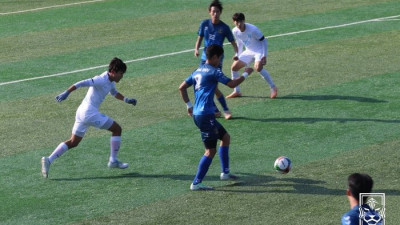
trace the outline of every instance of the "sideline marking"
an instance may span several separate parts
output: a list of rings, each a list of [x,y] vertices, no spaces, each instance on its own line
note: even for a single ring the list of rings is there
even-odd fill
[[[386,21],[397,20],[396,18],[400,17],[400,14],[395,16],[384,17],[367,20],[338,25],[318,28],[286,33],[269,36],[266,38],[273,38],[294,35],[304,33],[317,31],[338,28],[355,25],[372,22],[379,22]],[[57,73],[55,74],[36,77],[5,82],[0,83],[0,86],[17,83],[34,80],[46,78],[66,75],[81,72],[107,67],[109,65],[99,65],[101,66],[96,66],[77,70],[66,72]],[[141,61],[170,56],[176,55],[193,51],[193,49],[189,49],[180,51],[152,56],[137,59],[129,60],[125,61],[126,64],[129,63]],[[227,45],[231,43],[226,43],[223,45]],[[96,1],[102,1],[98,0]],[[204,48],[199,48],[202,49]]]
[[[1,13],[0,11],[0,15],[7,15],[23,13],[27,12],[31,12],[43,10],[47,9],[56,8],[64,7],[68,6],[84,4],[92,3],[97,2],[104,1],[106,0],[91,0],[93,1],[88,1],[72,3],[60,5],[49,6],[45,7],[30,9],[18,11],[10,12]]]

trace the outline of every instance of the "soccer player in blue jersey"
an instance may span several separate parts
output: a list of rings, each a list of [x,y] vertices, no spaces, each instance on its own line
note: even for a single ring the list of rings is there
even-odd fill
[[[199,28],[197,40],[195,46],[195,56],[198,57],[199,55],[199,49],[201,45],[203,38],[204,40],[204,47],[201,58],[201,63],[199,64],[204,64],[206,61],[206,50],[211,44],[216,44],[223,47],[224,40],[226,37],[232,45],[235,53],[234,59],[237,59],[238,48],[230,28],[230,27],[219,19],[223,9],[222,4],[217,0],[213,0],[208,7],[210,18],[202,21]],[[217,98],[224,110],[224,115],[225,119],[230,119],[232,116],[230,112],[225,99],[221,91],[217,88],[215,92]],[[223,55],[218,66],[222,70],[224,56]],[[218,116],[221,114],[215,105],[216,115]]]
[[[200,65],[196,70],[183,81],[179,88],[181,96],[187,107],[188,114],[193,117],[195,125],[200,129],[201,135],[205,148],[205,152],[199,163],[198,170],[194,179],[190,187],[191,190],[211,190],[214,188],[201,184],[208,170],[216,153],[217,141],[221,139],[219,150],[219,155],[221,163],[221,170],[220,179],[225,180],[236,179],[237,177],[230,173],[229,164],[229,152],[230,136],[221,124],[215,118],[215,111],[213,97],[218,83],[224,84],[231,88],[235,87],[244,81],[246,77],[252,73],[253,69],[247,67],[242,75],[233,80],[225,76],[219,67],[224,50],[220,45],[213,44],[209,46],[206,51],[206,55],[207,59],[204,65]],[[193,106],[189,99],[187,90],[190,86],[194,86],[194,92],[195,102]]]
[[[68,150],[72,148],[77,147],[83,138],[88,128],[91,126],[101,129],[109,130],[112,134],[110,141],[110,155],[108,165],[109,168],[115,168],[124,169],[128,167],[128,163],[123,163],[116,158],[119,151],[121,140],[122,129],[119,124],[109,117],[99,112],[99,107],[109,93],[117,99],[129,104],[136,105],[136,99],[124,97],[121,93],[116,90],[115,83],[118,83],[122,79],[127,68],[125,63],[120,59],[115,57],[110,61],[108,70],[98,76],[88,79],[80,81],[72,85],[65,91],[57,96],[56,99],[59,102],[66,100],[70,93],[81,87],[89,87],[87,94],[78,108],[76,112],[75,122],[70,139],[60,143],[48,157],[42,157],[41,161],[42,167],[42,175],[46,178],[48,177],[50,165],[54,160],[62,155]]]
[[[367,204],[362,204],[360,207],[360,193],[371,193],[373,185],[373,181],[371,177],[367,174],[353,173],[348,178],[348,188],[346,192],[347,196],[349,200],[351,210],[344,214],[341,219],[341,224],[344,225],[370,225],[368,224],[381,225],[382,223],[382,218],[377,211],[373,209]],[[360,209],[361,207],[363,212],[368,212],[362,217],[360,213]],[[371,220],[371,223],[367,222]],[[363,202],[365,202],[365,198]],[[362,223],[359,222],[362,221]]]

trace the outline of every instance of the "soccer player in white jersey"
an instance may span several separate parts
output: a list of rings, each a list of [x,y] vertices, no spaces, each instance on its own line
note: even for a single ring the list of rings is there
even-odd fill
[[[122,130],[119,124],[109,117],[99,112],[99,107],[109,93],[116,98],[129,104],[136,105],[136,99],[131,98],[127,98],[117,91],[114,84],[117,83],[122,79],[127,68],[125,63],[120,59],[115,57],[111,61],[109,65],[108,71],[92,78],[80,81],[72,85],[65,91],[55,98],[59,102],[66,100],[70,93],[81,87],[89,87],[88,91],[80,106],[77,108],[75,122],[70,139],[64,142],[60,143],[50,155],[49,157],[42,157],[41,161],[42,167],[42,175],[46,178],[48,177],[50,164],[57,158],[64,154],[67,150],[78,146],[87,130],[90,126],[111,131],[112,135],[110,142],[110,156],[108,164],[108,168],[116,168],[125,169],[129,165],[118,160],[117,155],[120,147]]]
[[[235,13],[232,18],[235,26],[232,30],[234,37],[237,42],[238,48],[238,60],[234,61],[231,67],[231,75],[233,79],[239,76],[239,71],[241,68],[249,66],[250,63],[254,61],[254,69],[266,80],[270,87],[270,98],[276,98],[277,94],[277,88],[274,83],[270,75],[267,70],[263,67],[267,62],[267,40],[259,29],[254,25],[245,22],[245,17],[243,13]],[[234,90],[235,91],[226,97],[228,98],[241,97],[240,87],[238,85]],[[245,51],[243,51],[243,46],[245,46]]]

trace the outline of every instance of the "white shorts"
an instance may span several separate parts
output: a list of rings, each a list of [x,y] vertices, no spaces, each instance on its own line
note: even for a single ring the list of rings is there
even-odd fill
[[[262,53],[255,52],[253,51],[246,50],[239,55],[239,60],[245,63],[247,67],[250,63],[256,61],[261,61],[262,57]]]
[[[114,120],[109,117],[108,116],[101,113],[96,109],[89,109],[85,107],[80,106],[77,110],[76,112],[76,116],[74,125],[72,131],[73,134],[77,136],[82,137],[84,136],[90,125],[99,129],[109,129],[112,125],[114,121]]]

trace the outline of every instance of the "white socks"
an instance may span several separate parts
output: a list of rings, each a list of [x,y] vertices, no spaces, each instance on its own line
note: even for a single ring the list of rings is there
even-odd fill
[[[49,158],[50,163],[52,163],[55,159],[59,157],[63,154],[68,150],[68,146],[63,142],[59,144],[49,157]]]
[[[114,162],[117,161],[117,155],[120,147],[121,141],[121,136],[112,136],[110,140],[110,145],[111,149],[110,150],[110,156],[109,160],[110,162]]]
[[[231,75],[232,79],[234,79],[238,77],[239,77],[239,71],[231,71]],[[239,85],[235,87],[234,90],[236,92],[240,92],[240,88]]]
[[[270,75],[266,69],[263,69],[259,72],[262,77],[267,81],[270,86],[270,88],[274,88],[275,86],[275,85],[271,77],[270,76]]]

